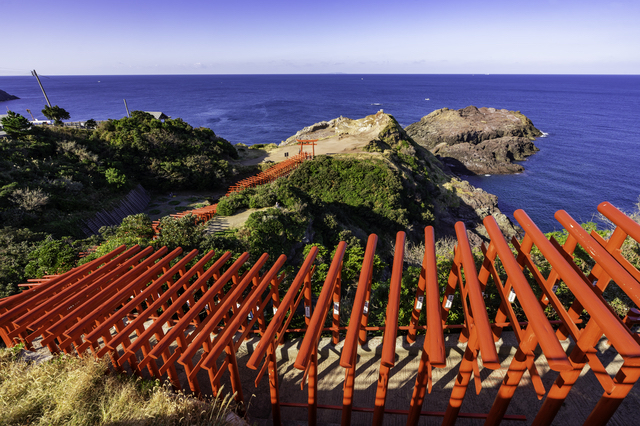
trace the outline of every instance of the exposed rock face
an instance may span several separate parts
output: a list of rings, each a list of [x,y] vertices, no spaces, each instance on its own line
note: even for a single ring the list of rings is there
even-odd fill
[[[523,167],[511,162],[524,160],[528,156],[539,150],[531,141],[543,133],[535,128],[530,120],[519,112],[470,106],[460,110],[450,110],[446,108],[434,111],[406,128],[407,133],[418,143],[437,155],[454,171],[460,174],[504,174],[521,172]]]
[[[522,165],[512,163],[512,161],[521,161],[539,150],[529,138],[503,137],[484,141],[476,145],[464,142],[454,145],[439,144],[431,151],[436,155],[454,172],[460,174],[503,174],[520,173],[525,169]]]
[[[4,91],[0,90],[0,102],[4,101],[20,99],[17,96],[11,95]]]
[[[493,216],[505,236],[509,238],[516,235],[518,231],[510,219],[499,210],[497,196],[486,192],[482,189],[473,187],[468,181],[460,180],[454,178],[442,185],[441,191],[447,190],[456,197],[445,203],[440,202],[433,203],[436,208],[435,213],[439,223],[445,230],[452,229],[457,221],[463,221],[467,229],[468,236],[472,245],[477,246],[490,238],[481,220],[489,215]],[[449,231],[452,236],[456,234]]]

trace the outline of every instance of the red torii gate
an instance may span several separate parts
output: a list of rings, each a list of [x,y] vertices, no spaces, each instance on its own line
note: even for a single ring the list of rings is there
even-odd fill
[[[301,154],[303,149],[304,144],[305,145],[311,145],[312,147],[312,159],[316,158],[315,157],[315,146],[318,139],[314,139],[302,140],[295,139],[300,146],[299,150],[299,154]]]

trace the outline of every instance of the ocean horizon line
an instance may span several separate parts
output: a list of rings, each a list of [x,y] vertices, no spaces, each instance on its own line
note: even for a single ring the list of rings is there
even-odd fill
[[[454,76],[550,76],[554,77],[563,76],[640,76],[640,74],[624,73],[604,73],[600,74],[586,73],[480,73],[368,73],[346,72],[329,72],[325,73],[217,73],[203,74],[193,73],[183,74],[175,73],[139,74],[38,74],[42,77],[105,77],[109,76],[120,77],[149,76],[178,76],[182,77],[193,76],[317,76],[340,75],[371,76]],[[0,75],[0,78],[5,77],[32,77],[30,71],[23,74]]]

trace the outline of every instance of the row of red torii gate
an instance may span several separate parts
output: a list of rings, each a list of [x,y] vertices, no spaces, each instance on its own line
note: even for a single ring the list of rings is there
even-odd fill
[[[266,373],[268,377],[273,425],[281,424],[282,411],[294,406],[308,409],[308,424],[316,424],[319,409],[341,410],[341,424],[349,425],[354,411],[371,412],[371,423],[379,425],[391,416],[406,415],[406,425],[416,425],[422,416],[441,416],[443,424],[453,424],[462,416],[485,419],[485,424],[498,424],[503,420],[526,420],[535,425],[551,424],[581,375],[583,368],[588,365],[603,389],[597,404],[580,409],[590,411],[584,424],[606,424],[640,378],[640,336],[632,330],[640,315],[634,307],[624,319],[618,316],[601,294],[610,286],[618,286],[636,306],[640,306],[640,273],[620,252],[627,238],[640,242],[640,226],[606,201],[597,208],[616,226],[606,240],[594,232],[588,233],[563,210],[554,215],[569,235],[564,245],[546,237],[522,209],[514,213],[525,234],[520,240],[513,238],[509,246],[491,215],[483,220],[491,240],[482,246],[483,264],[476,266],[464,224],[456,224],[457,246],[446,286],[439,286],[433,228],[425,228],[425,252],[414,299],[410,324],[398,325],[402,277],[404,272],[404,232],[397,233],[384,327],[369,327],[368,320],[374,259],[378,236],[369,236],[347,327],[340,324],[341,271],[346,244],[341,242],[334,253],[319,297],[312,295],[311,284],[318,248],[312,249],[292,279],[284,281],[285,255],[279,256],[269,268],[266,253],[251,265],[248,253],[200,254],[195,250],[180,258],[181,250],[123,247],[63,274],[32,281],[28,289],[19,294],[0,300],[0,335],[8,347],[22,342],[29,349],[37,342],[54,352],[110,358],[115,369],[169,380],[175,388],[201,393],[203,382],[216,394],[223,379],[229,381],[239,404],[252,389],[243,389],[237,353],[244,341],[259,335],[257,346],[244,363],[254,372],[256,387]],[[403,410],[386,407],[390,375],[396,365],[396,339],[401,331],[409,345],[416,344],[417,334],[425,334],[411,399]],[[339,364],[344,373],[342,405],[332,406],[318,402],[318,345],[322,334],[330,334],[333,344],[342,343]],[[433,412],[422,409],[433,387],[433,370],[447,367],[444,335],[459,330],[458,340],[466,344],[445,412]],[[358,347],[366,343],[371,330],[384,331],[374,406],[356,407]],[[289,332],[304,332],[293,366],[303,372],[307,404],[281,401],[277,349]],[[461,413],[460,409],[472,377],[476,392],[489,392],[481,379],[480,369],[507,370],[492,403],[481,413]],[[534,419],[505,414],[526,372],[539,399],[545,398]],[[604,335],[623,361],[612,377],[594,348]],[[517,351],[507,366],[500,361],[495,345],[507,327],[517,338]],[[495,317],[488,317],[484,296],[487,286],[494,286],[502,301]],[[576,265],[572,255],[579,244],[591,256],[594,266],[586,276]],[[549,390],[543,384],[535,360],[541,350],[547,367],[558,374]],[[451,302],[457,293],[465,315],[462,325],[448,325]],[[556,294],[559,283],[564,283],[575,299],[567,310]],[[542,256],[552,267],[545,277],[536,262]],[[302,315],[303,329],[292,329],[291,321]],[[563,349],[561,342],[569,338],[574,342],[570,350]],[[559,320],[549,321],[548,311],[553,311]],[[521,310],[527,321],[517,317],[514,309]],[[584,309],[589,314],[588,321],[580,319]]]
[[[241,180],[229,187],[225,196],[228,196],[235,192],[240,192],[247,188],[251,188],[266,184],[274,181],[289,174],[307,160],[315,158],[315,147],[317,140],[297,140],[299,147],[299,153],[280,162],[253,176]],[[196,221],[205,222],[209,221],[216,215],[218,203],[213,204],[169,215],[175,218],[180,218],[188,215],[192,215]],[[154,230],[158,235],[160,232],[160,220],[155,220],[152,224]],[[303,151],[303,147],[307,145],[312,146],[312,153]]]

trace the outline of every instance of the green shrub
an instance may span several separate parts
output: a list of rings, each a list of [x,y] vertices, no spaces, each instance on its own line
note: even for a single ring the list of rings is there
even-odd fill
[[[62,119],[70,119],[70,115],[65,109],[56,105],[52,106],[48,105],[45,105],[42,111],[43,115],[50,120],[54,120],[54,125],[58,126],[62,126]]]
[[[283,254],[289,256],[292,248],[301,241],[303,240],[308,223],[308,219],[296,212],[285,211],[281,209],[273,208],[255,212],[250,215],[245,224],[245,228],[249,234],[247,237],[249,244],[251,254],[256,258],[266,251],[273,257]]]
[[[85,128],[91,130],[95,129],[97,127],[97,123],[94,119],[90,119],[85,122]]]
[[[1,118],[0,125],[7,134],[11,136],[21,136],[27,134],[31,127],[31,123],[23,116],[12,111],[7,110],[7,116]]]
[[[157,248],[165,246],[172,250],[178,247],[182,248],[184,253],[194,249],[199,249],[204,239],[204,224],[197,224],[194,216],[189,214],[181,218],[176,218],[168,216],[162,218],[160,222],[161,232],[159,238],[153,241],[153,246]]]
[[[352,293],[351,298],[355,293],[355,289],[359,279],[362,263],[364,259],[365,249],[358,239],[353,238],[348,242],[343,259],[343,266],[341,278],[342,284],[342,288],[347,292]],[[337,248],[337,244],[330,253],[326,246],[316,243],[305,245],[303,252],[303,259],[306,259],[312,247],[318,247],[318,253],[316,259],[316,271],[312,279],[312,290],[317,296],[321,290],[325,280],[331,263]],[[379,278],[380,274],[386,266],[377,253],[374,258],[374,279]]]
[[[73,246],[73,241],[69,238],[58,240],[53,239],[49,237],[28,254],[29,262],[25,268],[25,273],[28,277],[35,278],[40,278],[46,275],[60,274],[69,270],[76,266],[76,261],[80,250]]]
[[[152,222],[148,215],[141,213],[140,214],[132,215],[125,217],[117,228],[115,235],[118,237],[137,236],[136,237],[151,239],[155,234],[155,233],[152,227]]]
[[[134,111],[131,117],[101,123],[95,131],[90,134],[90,139],[100,145],[108,156],[109,161],[115,168],[117,163],[126,175],[141,183],[148,189],[208,189],[222,185],[224,178],[233,174],[227,159],[237,158],[237,152],[229,142],[217,136],[209,128],[194,128],[180,119],[168,119],[162,122],[141,111]]]
[[[251,195],[255,193],[255,188],[250,188],[239,192],[234,192],[220,199],[218,202],[216,213],[222,216],[229,216],[235,214],[237,210],[245,208],[249,208],[250,204],[250,199]]]
[[[129,248],[135,245],[139,245],[144,248],[150,245],[152,237],[155,235],[150,218],[145,214],[138,214],[129,216],[123,219],[122,223],[118,226],[104,227],[100,228],[100,235],[102,239],[98,244],[98,246],[94,252],[79,261],[79,264],[83,264],[109,253],[118,247],[124,245]]]
[[[319,155],[314,161],[305,162],[289,176],[290,185],[311,198],[320,200],[331,208],[342,212],[341,217],[348,217],[350,222],[359,227],[374,232],[378,229],[383,229],[385,233],[398,231],[405,228],[409,224],[407,211],[402,204],[403,185],[399,174],[382,161],[375,160],[339,159]]]
[[[277,201],[277,198],[274,192],[271,190],[270,185],[263,185],[258,187],[254,195],[250,197],[249,202],[249,207],[257,209],[267,207],[271,207],[275,205]]]

